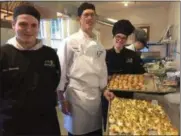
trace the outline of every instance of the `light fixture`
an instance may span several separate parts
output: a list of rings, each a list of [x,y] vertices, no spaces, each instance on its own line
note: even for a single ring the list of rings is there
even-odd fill
[[[108,21],[110,21],[114,23],[118,21],[119,20],[116,20],[111,18],[107,18]]]
[[[12,20],[13,12],[2,9],[0,11],[0,14],[1,12],[0,16],[2,20],[6,20],[11,21]]]
[[[128,6],[128,2],[124,2],[124,6],[127,7]]]
[[[129,3],[127,0],[125,0],[121,3],[123,3],[125,7],[127,7]]]
[[[57,13],[57,17],[62,17],[64,15],[62,13],[58,12]]]

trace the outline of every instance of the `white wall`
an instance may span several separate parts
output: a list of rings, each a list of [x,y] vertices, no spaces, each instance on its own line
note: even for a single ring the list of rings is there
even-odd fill
[[[106,16],[112,17],[111,18],[119,20],[120,19],[127,19],[131,21],[136,27],[141,26],[150,26],[150,41],[153,42],[157,42],[161,37],[164,31],[167,26],[168,18],[168,9],[163,7],[147,8],[138,8],[130,9],[129,7],[126,9],[122,9],[118,12],[112,13],[107,12]],[[102,42],[106,48],[110,48],[112,45],[112,28],[108,26],[102,25],[100,28],[102,40]]]
[[[112,28],[112,27],[104,25],[101,25],[100,30],[100,36],[101,42],[106,49],[110,48],[114,45],[111,43],[113,43]]]
[[[1,40],[1,45],[5,44],[7,41],[9,39],[13,37],[15,36],[13,35],[15,35],[13,30],[9,28],[0,28],[1,34],[1,38],[0,42]]]
[[[80,27],[78,20],[74,17],[72,18],[70,18],[69,21],[69,33],[70,35],[78,31]]]

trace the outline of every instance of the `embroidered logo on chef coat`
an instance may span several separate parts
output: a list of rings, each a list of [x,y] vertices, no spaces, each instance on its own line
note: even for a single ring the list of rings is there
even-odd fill
[[[132,58],[128,58],[126,61],[126,63],[133,63],[133,59]]]
[[[3,72],[11,71],[15,71],[19,70],[19,67],[10,67],[12,68],[2,69]]]
[[[80,52],[80,49],[76,47],[73,47],[73,50],[76,52]]]
[[[100,57],[103,52],[104,51],[97,51],[97,57]]]
[[[55,67],[55,64],[53,60],[45,60],[44,62],[44,66],[49,67]]]

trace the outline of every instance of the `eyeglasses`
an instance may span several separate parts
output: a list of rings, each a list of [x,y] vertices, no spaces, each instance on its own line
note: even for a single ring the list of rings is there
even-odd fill
[[[86,14],[81,14],[86,18],[90,16],[92,17],[92,18],[96,16],[96,14],[94,13],[84,13]]]
[[[127,37],[125,36],[116,35],[115,38],[117,40],[127,40]]]

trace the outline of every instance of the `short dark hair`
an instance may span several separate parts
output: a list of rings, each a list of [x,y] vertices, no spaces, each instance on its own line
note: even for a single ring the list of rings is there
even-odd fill
[[[91,9],[95,11],[96,11],[95,6],[93,4],[86,2],[85,2],[81,4],[78,9],[77,13],[79,17],[82,15],[83,11],[87,9]]]
[[[30,15],[34,17],[38,20],[39,23],[40,21],[40,14],[38,10],[32,6],[30,5],[25,4],[18,6],[14,9],[13,14],[13,18],[15,21],[17,17],[22,14],[26,14]]]

